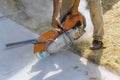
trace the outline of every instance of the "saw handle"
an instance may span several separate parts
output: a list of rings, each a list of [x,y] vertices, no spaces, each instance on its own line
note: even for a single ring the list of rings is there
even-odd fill
[[[32,44],[30,43],[35,44],[45,44],[45,42],[39,42],[35,39],[32,39],[28,40],[22,41],[11,43],[6,44],[6,47],[10,47],[19,45],[28,44]]]

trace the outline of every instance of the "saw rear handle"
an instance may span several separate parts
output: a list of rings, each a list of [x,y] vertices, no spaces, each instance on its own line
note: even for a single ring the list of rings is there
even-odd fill
[[[9,47],[24,45],[27,44],[45,44],[46,42],[45,41],[41,42],[40,42],[36,39],[29,39],[31,40],[27,40],[16,42],[6,44],[7,49]]]

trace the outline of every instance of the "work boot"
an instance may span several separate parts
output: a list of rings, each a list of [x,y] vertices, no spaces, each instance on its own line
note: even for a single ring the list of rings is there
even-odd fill
[[[103,42],[102,41],[94,40],[93,39],[92,46],[89,48],[92,50],[97,50],[103,48]]]

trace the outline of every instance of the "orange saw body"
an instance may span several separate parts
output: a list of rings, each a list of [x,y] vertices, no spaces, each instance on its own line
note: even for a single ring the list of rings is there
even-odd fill
[[[60,31],[54,30],[50,30],[45,32],[41,35],[40,36],[37,40],[39,42],[43,42],[44,40],[45,44],[36,44],[38,43],[34,44],[34,53],[36,54],[38,52],[42,51],[46,51],[49,45],[53,42],[55,42],[53,41],[57,39],[57,37],[58,37],[64,33],[66,31],[69,31],[71,29],[76,29],[76,26],[79,27],[76,25],[78,21],[80,23],[84,22],[84,18],[80,12],[79,13],[71,17],[71,15],[69,14],[66,15],[64,22],[62,22],[63,27],[62,25],[60,29],[60,27],[56,27],[61,30]],[[79,33],[77,32],[73,35],[75,36],[79,36]],[[64,31],[62,30],[63,28],[64,30]]]
[[[34,54],[36,54],[39,59],[42,59],[49,55],[51,53],[56,53],[61,49],[73,43],[73,41],[79,39],[85,32],[86,22],[84,17],[79,11],[78,14],[71,16],[70,13],[66,14],[61,21],[61,24],[63,25],[59,25],[56,27],[54,27],[54,29],[47,31],[41,34],[37,39],[33,39],[21,41],[10,43],[6,44],[6,48],[10,48],[19,46],[27,44],[32,44],[30,43],[34,44]]]

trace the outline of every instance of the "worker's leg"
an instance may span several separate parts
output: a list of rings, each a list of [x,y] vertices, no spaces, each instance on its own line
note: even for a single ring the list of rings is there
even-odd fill
[[[93,23],[94,29],[93,36],[94,40],[97,40],[102,41],[104,33],[103,25],[104,25],[103,19],[103,15],[102,10],[101,1],[99,0],[89,0],[89,5],[91,17]]]
[[[92,50],[96,50],[102,48],[103,46],[103,42],[102,41],[104,33],[103,24],[104,26],[103,17],[102,8],[101,4],[101,0],[89,0],[89,5],[91,18],[93,23],[94,28],[93,35],[93,39],[92,46],[90,47]]]

